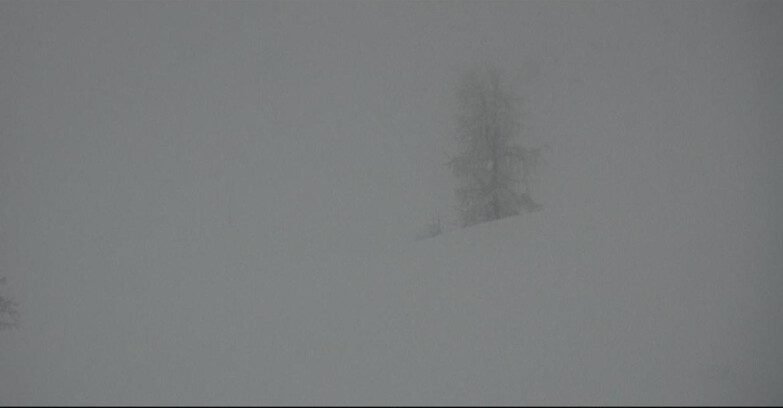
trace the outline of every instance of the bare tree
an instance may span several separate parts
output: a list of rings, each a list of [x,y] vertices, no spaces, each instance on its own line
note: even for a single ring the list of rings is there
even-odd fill
[[[19,318],[19,314],[17,310],[17,304],[14,302],[0,295],[0,330],[16,327],[18,324]],[[0,278],[0,284],[5,284],[5,278]]]
[[[520,214],[522,210],[535,211],[542,207],[532,199],[529,190],[529,176],[535,167],[541,149],[526,149],[513,144],[520,128],[517,112],[518,98],[503,88],[498,71],[492,67],[484,69],[475,69],[467,75],[458,91],[459,112],[457,138],[461,146],[461,152],[447,163],[461,186],[455,191],[462,226],[469,226]]]

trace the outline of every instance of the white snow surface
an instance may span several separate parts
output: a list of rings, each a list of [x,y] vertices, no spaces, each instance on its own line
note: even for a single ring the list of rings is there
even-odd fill
[[[751,260],[736,251],[737,237],[716,227],[691,234],[666,235],[675,225],[663,220],[655,231],[644,232],[634,219],[610,230],[597,218],[579,221],[544,209],[535,215],[509,218],[378,251],[331,257],[331,249],[325,241],[290,261],[287,271],[232,279],[164,275],[147,286],[143,300],[122,295],[145,283],[128,279],[90,303],[74,308],[101,323],[81,325],[79,331],[61,331],[62,339],[48,339],[47,344],[63,344],[63,348],[48,350],[35,363],[59,362],[46,368],[15,395],[46,403],[243,404],[777,404],[783,397],[779,383],[783,361],[775,343],[780,314],[771,308],[777,301]],[[15,333],[12,340],[21,342],[35,334],[35,327]],[[53,378],[60,387],[37,396],[36,388],[46,389]]]

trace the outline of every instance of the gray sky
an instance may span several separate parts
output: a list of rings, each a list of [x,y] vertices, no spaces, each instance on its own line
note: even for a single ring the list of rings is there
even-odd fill
[[[314,294],[301,289],[327,283],[338,266],[410,243],[432,213],[451,220],[453,181],[442,164],[454,147],[455,91],[460,75],[477,64],[496,64],[511,88],[524,99],[522,145],[548,145],[534,191],[551,216],[644,246],[650,231],[669,238],[672,252],[693,249],[695,257],[732,253],[721,267],[739,272],[757,307],[778,308],[783,271],[783,160],[783,51],[783,7],[780,2],[665,1],[429,2],[383,1],[183,2],[3,1],[0,8],[0,275],[9,277],[2,291],[20,301],[25,325],[18,331],[0,333],[0,402],[130,401],[134,390],[113,391],[94,367],[129,364],[135,373],[177,349],[200,350],[202,331],[228,320],[239,333],[251,312],[229,299],[257,294],[275,317],[281,304],[313,302]],[[146,343],[147,360],[116,353],[117,342]],[[780,336],[780,324],[753,338],[770,344]],[[152,391],[150,401],[177,401],[179,395]],[[173,337],[151,340],[143,332],[168,332]],[[229,349],[241,349],[248,337],[238,334]],[[202,300],[216,307],[187,312]],[[210,379],[194,373],[192,387]],[[190,368],[209,367],[209,359]]]

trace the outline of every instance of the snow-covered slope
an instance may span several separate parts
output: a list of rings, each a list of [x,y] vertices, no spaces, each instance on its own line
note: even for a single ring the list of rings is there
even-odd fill
[[[307,401],[354,403],[601,403],[758,403],[780,401],[783,396],[777,389],[783,362],[773,348],[760,350],[753,333],[776,319],[751,292],[761,289],[742,282],[740,271],[719,267],[732,256],[710,251],[717,248],[682,247],[663,236],[644,237],[615,229],[610,237],[597,225],[573,226],[544,211],[533,217],[505,219],[420,242],[410,248],[372,255],[372,260],[351,262],[343,276],[320,287],[322,306],[302,313],[311,321],[295,341],[291,364],[302,368],[294,375],[303,387],[295,394]],[[330,291],[350,295],[338,298],[329,297]],[[338,286],[355,285],[349,292]]]
[[[165,404],[420,404],[668,404],[779,403],[783,398],[779,385],[783,361],[775,342],[779,337],[778,280],[763,275],[770,260],[754,259],[752,251],[741,247],[743,235],[719,234],[727,223],[708,224],[684,234],[678,219],[661,220],[655,230],[641,229],[631,218],[610,228],[598,217],[573,218],[546,209],[531,215],[511,218],[449,232],[434,238],[371,251],[333,251],[328,242],[312,242],[298,254],[284,254],[278,259],[245,259],[253,273],[242,276],[237,269],[207,275],[166,273],[151,281],[125,276],[78,282],[69,289],[74,295],[62,320],[73,328],[56,331],[37,323],[35,314],[26,328],[6,338],[17,358],[5,355],[6,371],[18,370],[4,400],[34,402]],[[212,253],[208,270],[221,271],[220,254]]]

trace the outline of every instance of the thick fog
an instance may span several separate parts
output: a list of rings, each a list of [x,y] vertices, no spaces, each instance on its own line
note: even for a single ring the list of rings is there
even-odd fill
[[[0,294],[18,303],[19,327],[0,331],[0,404],[596,403],[783,403],[783,359],[779,349],[783,334],[783,3],[771,1],[497,2],[320,1],[194,2],[5,1],[0,3],[0,277],[7,277]],[[456,227],[454,181],[445,163],[455,150],[456,91],[465,71],[488,64],[498,68],[508,89],[521,97],[519,145],[545,148],[531,189],[544,210],[469,228]],[[433,215],[441,215],[447,232],[427,240],[414,239]],[[530,295],[521,301],[512,287]],[[575,340],[585,334],[590,347]]]

